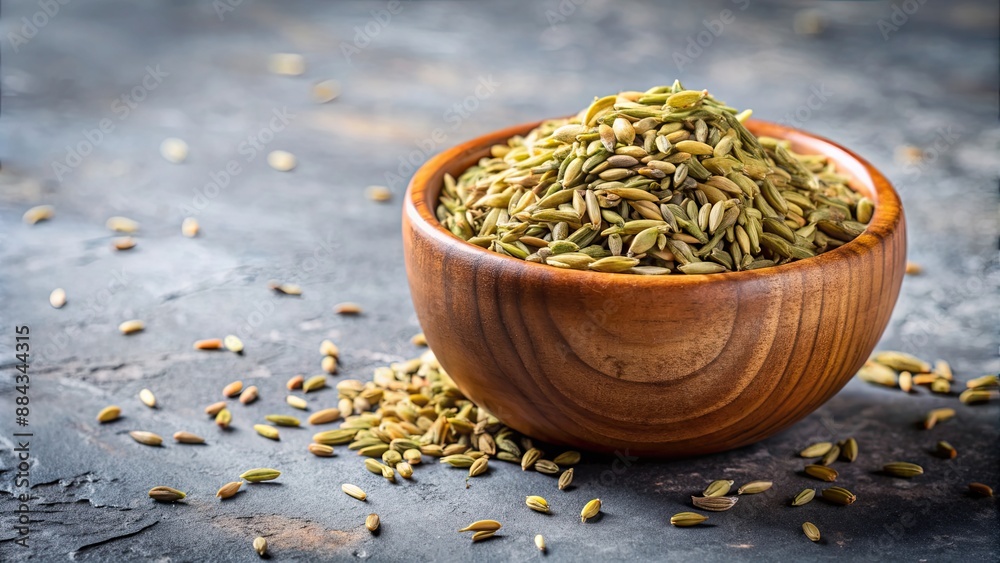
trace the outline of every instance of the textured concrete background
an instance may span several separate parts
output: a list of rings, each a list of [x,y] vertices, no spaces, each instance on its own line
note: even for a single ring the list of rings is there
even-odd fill
[[[747,0],[668,4],[582,0],[503,2],[404,2],[386,19],[386,2],[167,2],[145,9],[123,1],[70,2],[44,18],[40,1],[4,2],[0,29],[3,46],[0,133],[0,444],[0,560],[255,560],[251,539],[265,534],[275,559],[537,560],[531,537],[543,532],[550,546],[547,560],[788,560],[831,559],[996,561],[1000,552],[997,500],[971,498],[963,491],[970,480],[1000,488],[1000,406],[964,407],[953,397],[897,393],[853,382],[815,414],[774,438],[738,451],[679,462],[587,457],[570,492],[558,492],[552,479],[500,463],[466,490],[462,471],[418,466],[414,481],[391,485],[367,472],[345,447],[331,460],[305,453],[311,430],[284,430],[280,444],[257,437],[249,426],[269,412],[283,411],[283,383],[291,374],[318,372],[318,343],[332,337],[343,349],[342,377],[368,378],[373,367],[420,353],[407,339],[417,330],[403,270],[399,215],[409,164],[452,144],[506,125],[573,112],[598,94],[668,83],[676,77],[769,120],[783,121],[829,137],[863,154],[893,180],[904,199],[910,229],[910,258],[924,266],[925,275],[908,278],[882,346],[950,360],[960,381],[998,369],[997,213],[998,207],[997,5],[993,2],[766,2]],[[14,546],[14,325],[31,328],[31,548]],[[786,506],[796,491],[820,484],[801,475],[795,452],[810,441],[854,436],[863,452],[856,464],[838,464],[840,483],[859,495],[853,506]],[[693,530],[666,524],[707,481],[772,479],[776,486]],[[221,434],[200,411],[237,377],[262,389],[259,402],[235,407],[233,431]],[[276,110],[290,117],[265,148],[291,150],[300,161],[294,173],[278,174],[240,144],[267,129]],[[211,497],[219,486],[255,466],[274,466],[286,472],[276,484],[254,486],[224,504]],[[208,436],[207,446],[148,448],[132,443],[126,431],[140,428],[168,436],[181,428]],[[142,222],[138,247],[124,254],[111,250],[104,220],[118,213]],[[485,516],[504,521],[502,536],[476,546],[453,530]],[[243,331],[246,354],[194,352],[191,341]],[[302,52],[309,66],[302,77],[275,76],[265,70],[273,52]],[[924,464],[926,475],[906,482],[877,474],[880,464],[897,458]],[[114,126],[78,164],[55,170],[104,118]],[[927,432],[913,426],[928,408],[956,405],[959,419]],[[172,135],[191,145],[188,162],[174,166],[158,156],[159,142]],[[343,96],[320,106],[309,100],[310,84],[331,77],[342,82]],[[157,505],[144,495],[154,485],[172,485],[190,493],[185,504]],[[56,205],[56,219],[30,228],[19,221],[24,210],[41,202]],[[306,293],[300,298],[274,296],[264,285],[272,278],[299,282]],[[602,519],[583,526],[576,517],[584,502],[596,496],[605,501]],[[544,494],[554,506],[551,517],[530,512],[522,505],[525,494]],[[124,420],[98,427],[93,415],[112,402],[125,407]],[[390,204],[371,203],[363,194],[369,184],[387,184],[396,195]],[[950,440],[961,454],[945,462],[928,454],[938,439]],[[129,317],[146,320],[146,332],[125,339],[115,328]],[[359,318],[337,317],[330,307],[348,299],[365,305]],[[179,236],[180,220],[197,215],[204,235],[192,240]],[[341,482],[356,482],[370,493],[364,505],[338,491]],[[242,168],[221,190],[207,186],[232,160]],[[806,541],[799,527],[806,519],[817,524],[825,536],[818,546]],[[56,311],[45,300],[55,286],[67,289],[70,304]],[[906,144],[926,151],[924,160],[912,165],[895,155]],[[373,538],[361,524],[373,510],[382,516],[383,533]],[[150,411],[136,397],[143,387],[154,389],[163,407]],[[331,390],[309,397],[315,407],[335,403]],[[121,97],[142,96],[131,108]]]

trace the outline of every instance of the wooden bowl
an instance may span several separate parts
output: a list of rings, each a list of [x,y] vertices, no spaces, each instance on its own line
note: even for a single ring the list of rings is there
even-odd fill
[[[866,231],[852,242],[812,258],[766,269],[711,275],[648,276],[565,270],[500,255],[455,238],[437,222],[434,211],[444,172],[456,176],[487,154],[490,146],[534,128],[537,122],[490,133],[434,156],[419,169],[409,185],[403,212],[403,234],[407,272],[414,306],[430,347],[461,390],[512,428],[546,442],[599,451],[671,457],[680,457],[723,451],[757,442],[801,420],[840,390],[868,358],[887,325],[904,277],[906,246],[904,214],[899,198],[886,178],[858,155],[823,138],[775,124],[751,120],[747,125],[755,134],[787,139],[798,152],[825,154],[851,181],[852,187],[876,201],[876,212]]]

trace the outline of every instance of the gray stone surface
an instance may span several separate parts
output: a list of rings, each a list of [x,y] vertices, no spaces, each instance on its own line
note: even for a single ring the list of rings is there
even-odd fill
[[[526,560],[539,558],[530,538],[543,532],[550,546],[547,560],[933,560],[996,561],[1000,553],[997,500],[971,498],[963,491],[970,480],[1000,488],[999,406],[964,407],[953,397],[903,394],[852,382],[825,406],[781,435],[737,451],[679,462],[590,457],[578,468],[574,491],[558,492],[552,479],[500,463],[466,489],[462,471],[418,466],[414,481],[391,485],[367,472],[346,448],[334,459],[313,458],[303,450],[312,430],[285,430],[279,444],[254,435],[249,424],[283,407],[283,383],[290,375],[318,371],[318,342],[332,337],[344,350],[342,377],[367,378],[373,367],[418,354],[407,339],[418,330],[403,271],[399,219],[409,154],[418,161],[450,144],[508,125],[575,111],[596,94],[681,80],[771,120],[782,120],[837,140],[867,157],[894,181],[907,207],[911,259],[925,266],[925,275],[908,278],[882,346],[950,360],[961,381],[998,368],[997,215],[997,5],[992,2],[761,2],[639,3],[593,0],[484,3],[404,2],[385,24],[373,23],[384,2],[243,2],[219,18],[210,2],[70,2],[45,19],[37,1],[4,2],[0,190],[0,443],[0,560],[256,560],[249,543],[258,533],[268,536],[275,560]],[[15,324],[31,329],[31,548],[15,546],[14,337]],[[856,464],[839,464],[840,483],[859,494],[851,507],[786,505],[797,491],[820,484],[797,473],[803,464],[793,453],[810,441],[854,436],[863,452]],[[709,480],[724,477],[736,480],[773,479],[776,487],[695,529],[675,529],[665,523]],[[234,409],[234,430],[221,434],[200,411],[234,378],[260,386],[261,401]],[[242,145],[251,135],[266,138],[271,116],[287,109],[289,122],[265,147],[296,153],[300,166],[289,175],[275,172]],[[286,472],[277,484],[250,486],[228,503],[212,498],[216,488],[254,466],[275,466]],[[148,448],[132,443],[126,431],[140,428],[168,435],[181,428],[208,436],[207,446]],[[118,213],[143,222],[138,247],[123,254],[110,250],[104,220]],[[245,334],[246,354],[194,352],[193,340],[236,332]],[[302,77],[274,76],[264,69],[273,52],[303,52],[309,68]],[[80,162],[61,173],[53,168],[105,118],[114,126]],[[501,536],[476,546],[453,530],[484,516],[505,522]],[[927,433],[912,425],[928,408],[956,405],[959,418]],[[310,102],[309,85],[326,77],[341,80],[344,95],[326,106]],[[928,472],[910,481],[878,475],[883,461],[918,461]],[[157,152],[168,135],[186,139],[192,151],[184,165],[169,165]],[[144,493],[157,484],[189,491],[188,503],[155,505]],[[40,202],[56,205],[56,219],[30,228],[20,222],[24,210]],[[270,278],[297,281],[306,291],[301,298],[274,296],[265,287]],[[601,519],[583,526],[576,517],[584,502],[596,496],[605,502]],[[551,517],[529,512],[522,504],[525,494],[543,494],[555,506]],[[98,427],[93,415],[111,402],[125,407],[124,420]],[[907,165],[893,156],[902,144],[930,151],[922,165]],[[382,206],[363,197],[368,184],[388,184],[396,197]],[[180,220],[195,213],[204,235],[191,241],[178,235]],[[943,438],[961,451],[954,461],[936,460],[927,451]],[[345,299],[365,305],[359,318],[337,317],[330,308]],[[341,482],[356,482],[371,494],[364,505],[337,491]],[[115,327],[128,318],[145,319],[147,331],[125,339]],[[820,14],[823,32],[805,36],[792,30],[811,21],[803,6]],[[241,168],[221,190],[206,187],[232,160]],[[799,527],[806,519],[817,524],[825,536],[818,546],[806,541]],[[45,300],[54,287],[66,288],[70,304],[56,311]],[[373,510],[382,516],[383,533],[372,538],[361,524]],[[150,411],[136,397],[144,386],[154,390],[163,406]],[[336,395],[329,390],[310,397],[312,406],[333,405]],[[46,21],[31,38],[22,18]],[[143,97],[126,111],[122,96]],[[150,67],[164,76],[142,83]]]

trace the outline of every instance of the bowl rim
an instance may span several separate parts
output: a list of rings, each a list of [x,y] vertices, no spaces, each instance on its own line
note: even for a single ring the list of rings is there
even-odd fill
[[[419,231],[454,255],[476,261],[484,260],[498,268],[523,268],[525,273],[548,278],[555,277],[568,281],[578,275],[581,282],[646,284],[667,286],[733,282],[771,275],[816,273],[826,267],[858,255],[863,255],[882,245],[898,228],[903,218],[903,208],[898,194],[885,176],[866,160],[850,150],[824,137],[773,122],[751,119],[744,124],[757,136],[763,135],[791,141],[793,149],[803,147],[832,159],[837,166],[837,172],[850,178],[849,186],[857,192],[859,187],[875,202],[875,212],[865,231],[853,240],[833,249],[810,258],[764,268],[714,274],[687,274],[645,275],[559,268],[503,255],[470,243],[455,236],[440,224],[434,211],[446,169],[458,160],[466,160],[486,151],[492,145],[505,142],[511,137],[524,134],[547,120],[519,124],[482,135],[438,153],[418,168],[407,187],[403,209],[404,223]]]

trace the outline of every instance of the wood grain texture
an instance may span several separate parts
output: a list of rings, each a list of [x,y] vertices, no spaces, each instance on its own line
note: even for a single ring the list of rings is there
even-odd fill
[[[750,121],[747,126],[756,134],[788,139],[798,152],[826,154],[853,181],[851,186],[876,200],[876,212],[867,230],[853,242],[813,258],[769,269],[713,275],[641,276],[558,269],[496,254],[459,240],[440,226],[432,213],[445,171],[456,175],[487,153],[489,146],[535,127],[529,123],[490,134],[448,150],[427,162],[412,179],[402,211],[407,274],[416,311],[432,350],[464,393],[518,431],[549,442],[600,451],[628,451],[634,455],[681,457],[726,450],[757,442],[802,419],[841,389],[868,357],[888,323],[903,278],[906,252],[905,220],[898,196],[885,178],[863,159],[830,141],[768,122]]]

